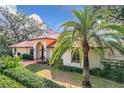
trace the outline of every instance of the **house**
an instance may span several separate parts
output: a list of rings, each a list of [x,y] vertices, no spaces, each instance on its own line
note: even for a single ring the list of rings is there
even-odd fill
[[[33,59],[38,59],[43,58],[44,61],[49,60],[53,52],[53,50],[55,47],[57,39],[59,35],[54,33],[54,34],[43,36],[33,37],[28,40],[23,41],[9,46],[11,49],[12,47],[12,51],[14,55],[17,55],[18,53],[22,55],[23,54],[28,54],[33,55]],[[62,57],[63,63],[64,65],[69,66],[80,67],[78,68],[82,67],[79,62],[79,55],[76,53],[72,54],[72,51],[71,50],[67,50],[63,55]],[[101,60],[99,54],[94,51],[96,50],[92,49],[91,49],[89,53],[90,69],[92,68],[96,68],[101,67],[100,60]],[[119,54],[115,49],[115,55],[112,55],[109,50],[106,49],[105,56],[106,59],[117,59],[124,60],[124,56]]]

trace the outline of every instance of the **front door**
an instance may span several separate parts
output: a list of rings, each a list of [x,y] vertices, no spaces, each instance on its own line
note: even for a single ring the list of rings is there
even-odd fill
[[[42,44],[41,53],[41,59],[43,62],[45,58],[44,53],[44,46]]]

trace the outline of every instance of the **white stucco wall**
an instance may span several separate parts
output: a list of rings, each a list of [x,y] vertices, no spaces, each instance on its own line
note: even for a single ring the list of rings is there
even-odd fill
[[[81,67],[79,63],[72,63],[71,60],[71,50],[67,50],[63,55],[62,57],[63,61],[63,64],[69,66],[80,67],[78,68],[82,67],[82,65]]]
[[[53,52],[53,48],[47,48],[47,59],[51,59],[49,58],[51,57]]]
[[[105,59],[113,59],[120,60],[124,60],[124,55],[121,55],[118,51],[114,49],[113,53],[114,51],[114,56],[108,48],[105,53]]]
[[[100,64],[101,59],[98,53],[93,49],[91,49],[89,53],[89,65],[91,69],[94,68],[100,68],[101,66],[101,62]]]
[[[19,51],[19,53],[24,54],[30,54],[30,48],[16,48],[16,55]],[[14,52],[14,47],[13,49],[13,54]]]
[[[94,52],[96,51],[92,50],[94,49],[90,50],[89,55],[89,65],[90,69],[94,68],[98,68],[97,67],[99,68],[101,66],[100,62],[100,58],[98,54]],[[71,55],[72,57],[71,52],[71,50],[67,50],[69,51],[66,51],[62,57],[63,61],[63,64],[68,66],[72,66],[76,67],[81,68],[83,67],[83,63],[82,66],[80,63],[73,63],[71,60]],[[83,62],[83,60],[81,61]]]

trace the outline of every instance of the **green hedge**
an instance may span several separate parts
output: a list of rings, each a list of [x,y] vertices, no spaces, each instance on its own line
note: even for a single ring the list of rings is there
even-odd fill
[[[119,70],[121,71],[112,70],[108,70],[98,69],[99,68],[90,70],[90,74],[93,75],[103,78],[104,78],[115,81],[120,83],[124,83],[124,71]]]
[[[14,80],[13,80],[10,78],[2,74],[0,74],[0,88],[23,88],[24,86],[18,83]]]
[[[98,68],[95,68],[90,70],[90,75],[92,75],[107,79],[115,81],[120,83],[124,83],[124,71],[120,70],[119,71],[117,70],[106,70]],[[83,70],[80,68],[73,67],[67,66],[62,66],[60,69],[63,71],[75,72],[81,74],[83,73]]]
[[[29,87],[30,88],[60,88],[64,86],[62,86],[57,84],[50,80],[36,76],[36,75],[29,71],[24,68],[20,67],[17,68],[9,69],[4,70],[3,73],[9,77],[17,81],[18,82],[19,82],[25,86]]]
[[[23,54],[21,55],[23,59],[26,59],[33,60],[33,56],[32,56],[28,54]]]
[[[78,73],[82,73],[83,72],[81,68],[74,67],[70,66],[65,66],[63,65],[60,69],[63,71],[74,72]]]

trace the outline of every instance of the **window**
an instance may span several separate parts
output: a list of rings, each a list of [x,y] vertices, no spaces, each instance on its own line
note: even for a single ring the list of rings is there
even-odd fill
[[[73,63],[79,63],[80,62],[80,58],[79,55],[78,50],[73,51],[75,52],[72,51],[71,56],[72,54],[72,59],[71,59]]]
[[[31,48],[30,51],[30,55],[33,56],[33,48]]]

